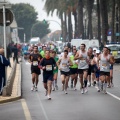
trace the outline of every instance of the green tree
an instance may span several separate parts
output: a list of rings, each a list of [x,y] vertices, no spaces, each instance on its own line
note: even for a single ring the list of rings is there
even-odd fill
[[[19,30],[19,37],[21,40],[22,42],[24,38],[24,33],[26,34],[26,38],[27,42],[29,40],[31,36],[31,31],[30,33],[32,25],[36,22],[38,13],[36,12],[34,7],[29,4],[19,3],[21,4],[14,4],[12,5],[12,9],[16,19],[18,26],[18,27],[22,27],[25,29],[23,30]]]
[[[38,37],[42,38],[49,33],[50,33],[49,24],[48,25],[47,20],[45,24],[43,21],[39,21],[35,23],[32,27],[31,36],[34,37]]]

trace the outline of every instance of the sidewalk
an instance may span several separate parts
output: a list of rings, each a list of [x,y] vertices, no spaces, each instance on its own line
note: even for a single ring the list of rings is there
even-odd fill
[[[16,72],[14,81],[13,85],[12,94],[11,96],[4,96],[6,97],[0,96],[0,105],[2,103],[9,102],[20,99],[21,97],[21,64],[22,63],[16,65]],[[7,79],[9,77],[12,70],[13,64],[13,59],[12,58],[10,59],[11,63],[11,67],[7,67]]]

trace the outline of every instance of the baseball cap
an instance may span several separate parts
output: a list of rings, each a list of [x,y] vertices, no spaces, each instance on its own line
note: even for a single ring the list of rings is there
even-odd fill
[[[93,51],[97,51],[97,48],[93,48]]]
[[[100,52],[100,50],[96,50],[96,53],[99,54]]]

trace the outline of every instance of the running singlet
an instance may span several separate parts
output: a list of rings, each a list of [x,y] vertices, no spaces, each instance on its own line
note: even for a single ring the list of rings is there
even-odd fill
[[[82,52],[81,50],[79,53],[79,55],[82,54],[82,58],[78,60],[78,69],[88,69],[89,67],[88,63],[87,62],[87,56],[88,58],[87,52],[83,53]]]
[[[53,74],[54,67],[56,67],[56,63],[54,59],[52,58],[48,59],[44,58],[43,59],[40,64],[42,66],[46,68],[43,70],[44,73],[49,74]]]
[[[76,60],[74,60],[74,55],[72,55],[71,54],[70,59],[73,63],[73,66],[70,66],[70,68],[78,68],[78,65],[76,64]]]
[[[100,71],[106,72],[110,72],[110,64],[103,55],[104,54],[101,54],[100,67]],[[108,60],[110,59],[110,55],[107,56]]]
[[[60,66],[61,71],[68,72],[70,71],[69,67],[69,63],[68,58],[66,59],[61,59]]]
[[[36,54],[32,53],[33,54],[30,54],[29,58],[32,63],[31,67],[38,67],[38,65],[40,61],[38,59],[40,58],[41,61],[42,57],[40,54]]]

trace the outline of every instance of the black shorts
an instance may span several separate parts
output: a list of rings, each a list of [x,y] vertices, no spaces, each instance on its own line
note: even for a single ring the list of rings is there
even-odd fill
[[[76,68],[70,68],[70,73],[71,75],[76,74],[78,73],[78,69]]]
[[[91,75],[91,73],[95,73],[95,66],[93,65],[89,65],[88,74],[89,75]]]
[[[110,76],[110,72],[108,72],[100,71],[100,76],[104,76],[102,75],[106,76]]]
[[[31,74],[34,73],[38,75],[42,74],[41,73],[41,70],[37,67],[31,67]]]
[[[88,72],[88,69],[78,69],[78,74],[83,74],[83,72]]]
[[[70,75],[70,71],[68,72],[61,71],[61,75],[69,76]]]
[[[53,81],[53,74],[49,74],[43,73],[43,83],[47,83],[47,81]]]

